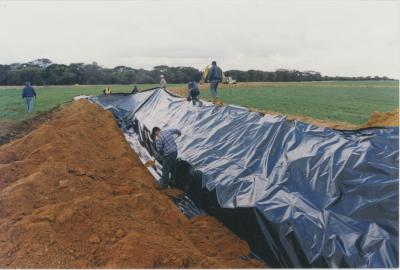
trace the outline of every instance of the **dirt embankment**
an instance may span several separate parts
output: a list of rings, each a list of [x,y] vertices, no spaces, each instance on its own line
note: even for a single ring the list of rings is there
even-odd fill
[[[375,126],[381,126],[379,127],[388,126],[399,126],[399,108],[396,109],[390,112],[373,112],[367,124],[368,127]]]
[[[154,180],[125,141],[123,135],[116,125],[111,113],[85,101],[78,101],[61,111],[54,114],[53,119],[22,138],[0,147],[0,268],[137,268],[162,267],[177,268],[182,267],[211,268],[230,267],[258,267],[262,266],[258,261],[241,259],[240,256],[245,256],[250,252],[247,244],[210,216],[201,216],[188,220],[178,209],[168,197],[154,188]]]

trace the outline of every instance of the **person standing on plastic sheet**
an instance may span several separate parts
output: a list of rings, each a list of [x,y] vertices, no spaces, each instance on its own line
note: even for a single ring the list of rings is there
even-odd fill
[[[217,66],[216,61],[212,61],[211,67],[208,71],[206,80],[210,82],[210,91],[213,98],[213,102],[215,102],[218,98],[217,88],[219,83],[220,82],[221,82],[223,77],[222,70]]]
[[[26,82],[26,84],[22,91],[22,98],[25,99],[27,106],[27,110],[30,114],[32,112],[34,105],[35,100],[37,95],[34,89],[31,85],[30,82]]]
[[[190,81],[188,85],[188,91],[189,91],[187,100],[192,102],[194,106],[195,106],[197,102],[201,108],[202,105],[202,103],[199,99],[200,92],[199,88],[198,83],[194,81]]]
[[[160,88],[166,90],[167,88],[167,83],[165,79],[164,75],[161,74],[160,77]]]
[[[176,129],[168,129],[161,131],[159,127],[154,127],[151,134],[152,139],[156,141],[156,149],[158,153],[162,156],[162,164],[163,166],[162,171],[162,175],[160,180],[160,184],[158,189],[164,189],[168,187],[168,185],[173,186],[175,185],[176,170],[177,148],[174,135],[181,136],[180,130]]]

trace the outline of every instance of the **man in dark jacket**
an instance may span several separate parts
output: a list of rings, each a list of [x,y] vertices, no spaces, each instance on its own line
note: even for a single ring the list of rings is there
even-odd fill
[[[222,70],[217,66],[216,61],[213,61],[207,75],[207,80],[210,81],[210,91],[214,101],[218,98],[217,89],[219,82],[223,81],[222,80]]]
[[[23,99],[25,98],[27,105],[27,109],[29,113],[32,112],[34,106],[34,102],[36,97],[36,93],[33,87],[31,87],[30,82],[26,82],[26,86],[23,89],[22,93],[22,97]]]
[[[198,85],[198,83],[194,81],[190,81],[188,85],[189,94],[187,99],[188,101],[192,101],[194,106],[195,106],[197,102],[200,105],[198,106],[202,106],[202,102],[199,99],[200,91]]]
[[[139,90],[137,86],[138,85],[134,85],[134,87],[131,92],[131,94],[135,94],[139,92]]]

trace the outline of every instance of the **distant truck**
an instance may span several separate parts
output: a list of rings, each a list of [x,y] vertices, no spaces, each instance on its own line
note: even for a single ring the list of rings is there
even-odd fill
[[[225,77],[225,75],[222,81],[223,84],[235,84],[238,82],[235,80],[231,77]]]

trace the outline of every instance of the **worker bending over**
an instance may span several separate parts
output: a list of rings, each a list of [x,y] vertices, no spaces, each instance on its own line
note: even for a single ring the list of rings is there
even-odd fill
[[[194,106],[195,106],[197,102],[201,108],[202,105],[202,103],[199,99],[200,92],[199,88],[198,83],[194,81],[190,81],[188,85],[188,96],[187,100],[192,102]]]
[[[175,185],[176,175],[176,169],[177,147],[174,135],[180,136],[181,134],[180,130],[176,129],[168,129],[161,131],[159,127],[154,127],[151,134],[152,139],[156,141],[156,149],[158,153],[162,156],[162,163],[163,167],[160,182],[158,189],[164,189],[168,187],[168,185],[173,186]]]
[[[139,92],[139,90],[137,86],[138,85],[134,85],[133,90],[132,88],[131,94],[135,94]]]

